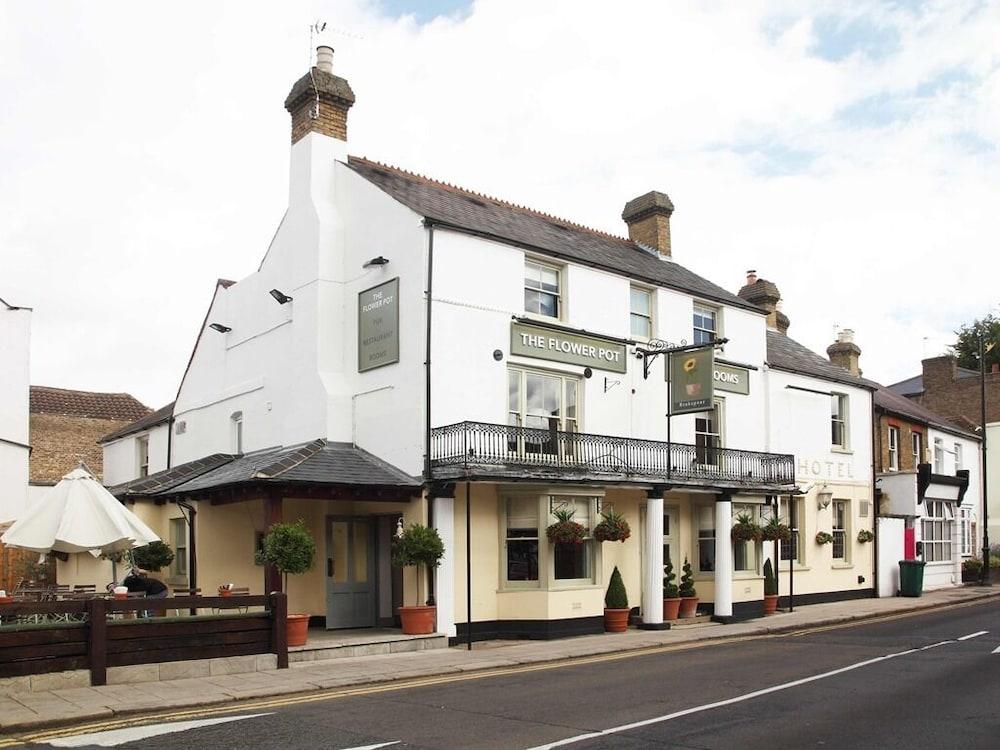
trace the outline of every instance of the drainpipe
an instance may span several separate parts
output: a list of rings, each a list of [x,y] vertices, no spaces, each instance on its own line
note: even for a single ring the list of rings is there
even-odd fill
[[[172,439],[174,420],[174,415],[172,413],[168,420],[168,434],[166,450],[166,470],[171,468]]]
[[[431,407],[432,391],[431,387],[432,333],[432,311],[434,224],[425,218],[425,225],[428,230],[428,250],[427,255],[425,331],[425,441],[424,474],[425,485],[430,489],[431,475],[431,436],[432,424]],[[433,492],[427,492],[427,526],[434,528],[434,508],[435,498]],[[435,606],[435,587],[434,574],[428,575],[428,598],[425,604]]]
[[[871,397],[873,402],[871,411],[872,431],[872,437],[871,441],[872,451],[871,478],[873,526],[873,580],[874,598],[879,598],[879,519],[880,515],[878,491],[876,486],[877,478],[876,449],[878,452],[878,456],[881,457],[882,440],[874,405],[874,392]]]
[[[188,584],[190,589],[197,589],[197,565],[196,520],[197,510],[188,502],[184,500],[177,500],[176,503],[178,507],[187,512],[187,521],[189,540],[188,569]],[[197,614],[197,610],[193,609],[189,611],[192,616]]]

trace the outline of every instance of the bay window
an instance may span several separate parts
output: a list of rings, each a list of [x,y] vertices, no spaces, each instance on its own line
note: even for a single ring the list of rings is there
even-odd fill
[[[572,520],[584,526],[588,531],[588,536],[582,544],[553,544],[553,575],[554,581],[588,583],[593,581],[593,551],[596,543],[589,534],[593,526],[591,511],[592,499],[575,497],[553,497],[551,500],[552,512],[563,510],[573,510]],[[549,523],[555,522],[555,516],[551,515]]]
[[[505,530],[506,583],[511,584],[522,584],[533,581],[537,586],[539,567],[539,540],[538,501],[536,497],[514,497],[506,499]]]
[[[925,500],[925,515],[921,520],[924,556],[925,562],[943,562],[952,560],[952,538],[954,519],[954,504],[949,502],[934,500]]]

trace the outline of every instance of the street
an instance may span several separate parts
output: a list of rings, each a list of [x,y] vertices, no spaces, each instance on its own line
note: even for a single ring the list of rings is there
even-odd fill
[[[133,728],[86,736],[64,729],[37,733],[45,738],[29,747],[155,747],[159,749],[277,747],[287,750],[319,747],[336,749],[390,747],[441,748],[771,748],[775,747],[892,748],[996,748],[1000,734],[1000,602],[990,602],[864,624],[675,651],[557,666],[521,668],[494,677],[458,676],[420,687],[381,686],[356,696],[305,700],[300,696],[249,706],[242,712],[231,706],[210,713],[193,711],[182,721],[143,727],[157,717],[143,717]]]

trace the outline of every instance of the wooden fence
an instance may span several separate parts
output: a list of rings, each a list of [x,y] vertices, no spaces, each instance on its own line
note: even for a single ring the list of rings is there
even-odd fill
[[[274,593],[267,596],[181,597],[162,599],[134,599],[123,601],[95,598],[86,600],[0,604],[0,678],[89,668],[92,685],[106,685],[108,667],[269,653],[277,654],[277,668],[288,668],[288,658],[286,625],[287,601],[285,594]],[[195,609],[216,611],[220,614],[168,617],[134,617],[135,613],[148,610],[181,612]]]

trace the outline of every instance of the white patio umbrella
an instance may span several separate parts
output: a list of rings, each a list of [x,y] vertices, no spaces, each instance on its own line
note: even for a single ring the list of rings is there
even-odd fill
[[[0,538],[5,545],[46,553],[54,551],[68,553],[90,552],[96,556],[110,554],[156,542],[160,538],[133,513],[126,508],[81,465],[68,474],[41,499],[21,515]]]

